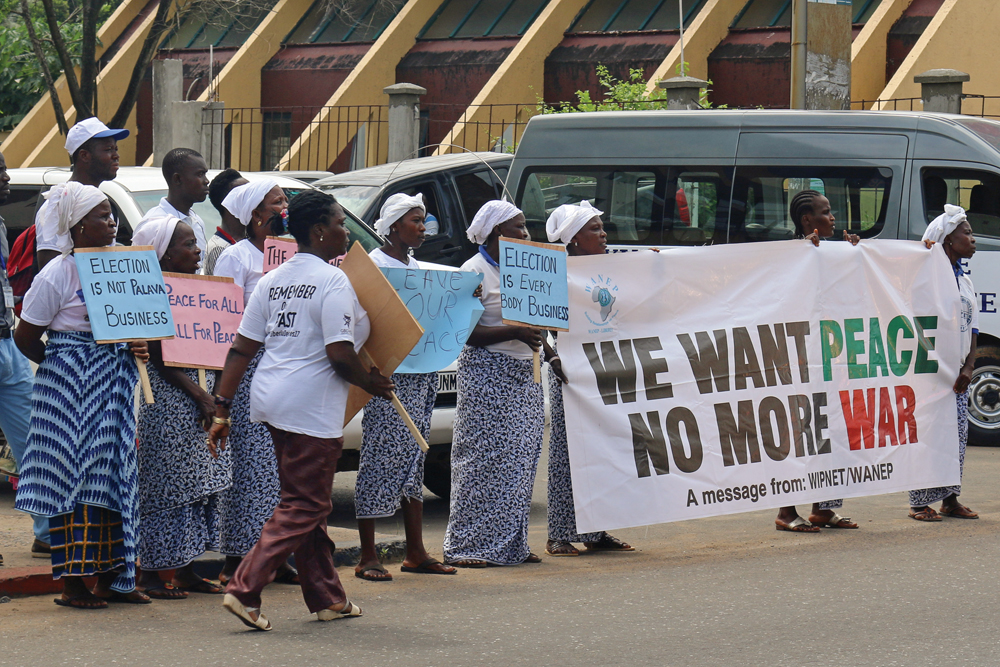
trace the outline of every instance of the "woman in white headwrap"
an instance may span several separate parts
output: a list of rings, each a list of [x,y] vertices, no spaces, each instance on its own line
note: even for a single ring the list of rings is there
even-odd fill
[[[953,268],[961,300],[960,325],[962,340],[961,356],[962,366],[953,388],[956,395],[958,422],[960,470],[964,472],[964,460],[968,435],[969,386],[974,371],[978,332],[978,309],[976,305],[976,293],[971,279],[962,267],[961,260],[971,258],[976,250],[976,241],[964,209],[946,203],[943,213],[931,222],[923,236],[923,240],[929,249],[938,244],[944,250]],[[966,519],[978,519],[978,514],[959,502],[961,484],[953,486],[918,490],[909,492],[910,518],[921,521],[941,521],[943,516]],[[935,511],[929,504],[942,501],[939,511]]]
[[[232,428],[229,438],[232,454],[232,485],[223,493],[221,506],[222,520],[221,551],[227,557],[219,579],[221,583],[226,584],[244,557],[258,540],[264,523],[270,517],[280,498],[278,474],[271,436],[263,424],[250,421],[250,389],[255,371],[264,352],[263,347],[251,362],[233,400],[231,410]],[[244,291],[244,305],[248,302],[263,273],[264,245],[267,235],[281,235],[284,229],[279,219],[287,207],[287,198],[276,182],[270,179],[261,179],[233,188],[223,200],[223,206],[235,216],[246,229],[246,237],[223,251],[214,266],[214,275],[231,277]],[[283,583],[298,583],[294,568],[287,566],[279,570],[276,581]],[[272,218],[278,216],[277,229],[272,229]]]
[[[462,567],[481,567],[541,562],[539,557],[531,552],[528,545],[528,522],[533,484],[540,455],[544,422],[543,387],[533,380],[532,353],[543,346],[542,332],[535,328],[503,325],[500,304],[499,238],[530,239],[523,213],[509,201],[487,201],[476,214],[467,232],[469,239],[480,245],[478,253],[462,265],[461,270],[484,274],[481,298],[485,310],[458,358],[458,394],[452,451],[452,477],[450,515],[444,542],[445,562]]]
[[[138,587],[151,597],[158,599],[183,599],[190,592],[221,594],[224,589],[196,575],[192,561],[207,550],[218,551],[220,544],[219,496],[231,483],[230,455],[227,449],[214,459],[206,444],[206,431],[216,410],[211,393],[214,383],[214,373],[207,376],[207,390],[198,385],[198,370],[164,366],[160,341],[149,341],[151,362],[148,372],[155,403],[140,402],[138,417],[139,506],[140,510],[139,549],[141,569]],[[201,256],[194,230],[178,218],[170,216],[150,219],[133,235],[133,245],[153,245],[163,272],[197,274]],[[159,573],[164,570],[175,570],[171,583],[163,582]]]
[[[361,556],[355,571],[357,577],[372,581],[388,581],[393,578],[380,563],[375,546],[375,519],[393,516],[402,506],[406,537],[407,553],[400,569],[404,572],[435,574],[456,574],[455,568],[442,564],[427,553],[422,536],[422,488],[425,456],[390,402],[376,396],[365,407],[362,420],[363,440],[355,492],[355,504],[361,544]],[[384,245],[371,251],[370,256],[377,266],[391,268],[420,268],[410,253],[424,242],[426,208],[422,196],[397,193],[387,199],[375,224],[375,231],[387,239]],[[396,394],[426,439],[429,438],[431,420],[438,387],[438,373],[412,374],[395,373],[392,377]]]
[[[572,543],[583,543],[588,551],[635,551],[632,546],[605,532],[579,534],[576,525],[563,398],[562,385],[567,379],[552,371],[549,375],[551,416],[549,441],[547,514],[548,524],[548,537],[546,553],[553,556],[578,556],[579,552]],[[604,213],[595,208],[585,199],[577,205],[563,205],[556,208],[547,219],[546,230],[549,242],[566,244],[568,256],[601,255],[606,253],[607,237],[600,216]],[[550,368],[562,370],[558,355],[550,360]]]
[[[82,609],[104,608],[110,602],[146,604],[152,600],[134,588],[138,514],[135,427],[133,399],[138,373],[134,358],[149,359],[145,340],[124,344],[96,344],[92,334],[72,249],[112,246],[117,229],[107,197],[96,188],[72,181],[54,186],[46,195],[48,205],[40,222],[67,241],[64,254],[48,262],[35,278],[25,297],[20,321],[14,337],[20,352],[39,365],[35,378],[29,431],[15,508],[48,519],[52,545],[51,557],[54,578],[63,578],[63,592],[56,604]],[[97,575],[97,583],[92,592],[84,585],[84,577]]]

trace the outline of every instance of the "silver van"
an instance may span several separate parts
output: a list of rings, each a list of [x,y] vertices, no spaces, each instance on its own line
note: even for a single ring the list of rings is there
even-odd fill
[[[829,197],[839,226],[864,238],[920,239],[929,221],[941,213],[946,202],[965,207],[977,240],[977,253],[966,267],[979,291],[980,323],[976,368],[970,391],[970,444],[1000,444],[1000,298],[1000,145],[1000,122],[965,116],[913,112],[701,111],[598,112],[536,116],[528,123],[510,169],[506,185],[525,214],[533,238],[543,238],[546,217],[556,206],[586,199],[603,212],[609,246],[615,252],[637,247],[741,243],[788,239],[794,235],[787,204],[797,191],[816,189]]]

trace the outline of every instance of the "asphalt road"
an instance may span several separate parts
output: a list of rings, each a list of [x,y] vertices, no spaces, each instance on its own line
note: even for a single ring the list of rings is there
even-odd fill
[[[982,514],[981,520],[924,524],[907,519],[905,494],[849,500],[844,512],[862,524],[860,530],[801,535],[775,532],[771,510],[615,532],[638,547],[635,553],[550,559],[538,565],[464,571],[453,577],[401,574],[393,564],[394,583],[362,582],[348,568],[340,570],[350,597],[364,608],[365,617],[322,624],[310,618],[295,587],[271,586],[265,591],[264,609],[275,628],[271,633],[251,633],[221,609],[218,597],[198,596],[185,601],[84,612],[55,607],[50,596],[21,599],[0,606],[0,664],[13,666],[84,665],[480,665],[749,665],[790,666],[999,665],[1000,647],[996,634],[1000,605],[1000,579],[995,575],[1000,557],[1000,506],[995,481],[1000,475],[1000,449],[969,448],[963,500]],[[443,501],[428,495],[427,544],[439,555],[447,508]],[[350,489],[353,475],[338,478],[332,523],[349,527],[353,521]],[[540,553],[544,546],[544,477],[536,485],[531,531],[532,546]],[[381,524],[380,532],[402,532],[394,519]]]

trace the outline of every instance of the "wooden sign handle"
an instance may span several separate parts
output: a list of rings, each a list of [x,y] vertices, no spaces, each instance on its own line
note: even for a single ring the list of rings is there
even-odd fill
[[[198,381],[199,385],[201,389],[207,392],[208,391],[207,384],[206,369],[202,368],[197,369]]]
[[[145,400],[146,404],[152,404],[155,402],[146,366],[146,362],[136,358],[140,378],[140,382]]]
[[[394,392],[391,393],[391,401],[394,407],[421,449],[425,453],[429,451],[429,447],[419,429],[408,413],[405,407],[398,398]],[[360,355],[363,361],[371,367],[375,365],[367,351],[362,348]]]
[[[535,349],[533,352],[533,379],[536,384],[541,384],[540,354],[539,350]]]

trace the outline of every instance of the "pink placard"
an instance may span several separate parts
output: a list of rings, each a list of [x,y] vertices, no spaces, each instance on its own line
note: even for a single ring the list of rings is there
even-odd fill
[[[243,315],[243,290],[234,284],[232,278],[217,276],[204,276],[163,272],[164,281],[166,285],[176,331],[173,339],[161,342],[164,365],[188,368],[222,369]]]
[[[279,266],[297,253],[297,243],[294,241],[277,237],[268,236],[265,241],[264,252],[263,273],[266,274]]]

